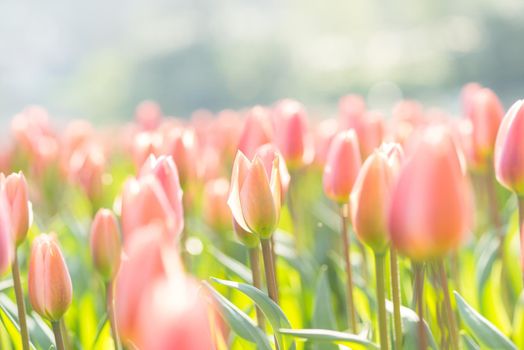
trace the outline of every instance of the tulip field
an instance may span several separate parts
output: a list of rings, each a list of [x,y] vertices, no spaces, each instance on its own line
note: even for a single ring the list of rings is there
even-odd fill
[[[155,101],[141,102],[127,124],[95,126],[85,120],[58,121],[44,107],[28,106],[11,118],[0,152],[0,350],[96,349],[187,350],[257,349],[261,350],[404,349],[524,349],[524,240],[524,99],[505,107],[492,89],[470,82],[456,98],[463,107],[458,115],[411,100],[400,100],[385,113],[369,110],[361,95],[346,95],[324,115],[310,112],[305,104],[286,98],[269,105],[214,113],[201,109],[187,119],[166,116]]]

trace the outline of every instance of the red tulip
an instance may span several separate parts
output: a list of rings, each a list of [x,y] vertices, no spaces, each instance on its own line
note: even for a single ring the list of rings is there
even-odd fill
[[[271,115],[269,110],[260,106],[256,106],[248,111],[247,115],[240,138],[238,146],[238,149],[249,158],[253,157],[257,148],[262,145],[267,143],[271,143],[273,139],[273,128],[271,120]]]
[[[25,239],[32,221],[32,211],[31,204],[28,199],[28,189],[26,180],[22,172],[17,173],[13,173],[3,180],[4,182],[4,189],[10,210],[10,220],[15,241],[16,246],[20,245]]]
[[[102,276],[107,281],[112,281],[120,266],[121,242],[117,219],[113,213],[108,209],[101,208],[96,214],[91,227],[90,242],[91,252],[95,268]]]
[[[232,216],[228,206],[227,205],[227,200],[229,192],[229,183],[227,179],[223,178],[219,178],[207,182],[204,188],[203,201],[204,220],[215,232],[223,232],[231,229]]]
[[[506,187],[520,196],[524,196],[524,150],[523,146],[524,134],[524,100],[516,101],[504,117],[499,129],[496,140],[495,149],[495,166],[496,176],[499,182]]]
[[[266,172],[263,162],[259,156],[255,156],[253,162],[249,161],[240,150],[234,162],[231,184],[231,188],[228,203],[234,218],[239,225],[245,230],[258,235],[263,238],[269,238],[277,226],[279,219],[281,203],[281,187],[279,159],[277,156],[274,159],[270,177]]]
[[[287,166],[291,169],[296,169],[308,164],[313,160],[314,154],[313,143],[308,128],[306,111],[300,103],[294,100],[287,99],[277,102],[274,111],[274,121],[276,132],[276,140],[278,147],[286,161]]]
[[[347,203],[359,170],[361,165],[361,159],[357,137],[354,130],[340,131],[335,137],[331,143],[328,154],[323,176],[323,183],[324,191],[328,198],[338,203],[343,204]]]
[[[410,156],[402,167],[392,195],[388,224],[392,242],[399,251],[416,260],[424,260],[439,257],[452,250],[457,249],[468,233],[470,228],[472,212],[472,205],[470,188],[460,156],[451,136],[448,131],[441,127],[434,126],[426,129],[422,132],[414,147]]]
[[[29,265],[28,280],[28,286],[29,298],[33,308],[39,315],[51,321],[58,321],[68,309],[72,301],[72,284],[68,269],[59,246],[54,235],[41,234],[33,241]]]

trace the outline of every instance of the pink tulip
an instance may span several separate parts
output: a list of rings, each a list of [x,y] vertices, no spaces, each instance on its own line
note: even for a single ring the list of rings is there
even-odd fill
[[[60,248],[54,235],[41,234],[33,241],[29,265],[28,280],[28,286],[29,298],[33,308],[39,315],[51,321],[58,321],[68,309],[72,301],[72,284],[68,269]]]
[[[198,283],[189,277],[179,274],[152,284],[147,290],[139,306],[139,327],[140,333],[137,344],[140,349],[157,350],[175,349],[180,350],[210,350],[215,348],[211,328],[210,317],[212,317],[211,310],[208,305],[206,293]]]
[[[285,160],[275,145],[271,144],[266,144],[261,146],[256,150],[255,154],[261,159],[263,164],[266,171],[267,176],[270,177],[272,171],[275,158],[278,158],[279,170],[280,179],[281,183],[280,189],[281,193],[281,201],[283,205],[289,186],[290,180],[290,175],[286,166]]]
[[[164,153],[172,157],[177,168],[181,185],[185,189],[189,182],[197,180],[200,175],[200,172],[198,167],[199,163],[196,161],[198,153],[198,146],[196,136],[194,130],[189,128],[182,128],[178,127],[171,130],[166,137]]]
[[[160,106],[156,102],[152,101],[142,101],[137,107],[135,113],[135,118],[137,122],[140,126],[142,130],[146,130],[148,131],[155,130],[160,124],[162,117],[162,112]]]
[[[350,200],[351,219],[356,233],[359,239],[366,244],[373,250],[378,253],[382,253],[386,250],[389,243],[389,238],[387,226],[387,214],[395,172],[400,163],[401,151],[398,145],[386,145],[374,151],[366,160],[363,164],[359,172],[351,193]]]
[[[339,104],[339,119],[338,119],[340,130],[346,130],[354,127],[354,121],[361,119],[366,111],[366,105],[364,100],[361,96],[357,95],[350,95],[345,96],[340,99]]]
[[[279,157],[274,158],[271,175],[267,175],[262,159],[256,155],[253,161],[248,160],[241,151],[239,151],[234,162],[231,183],[231,188],[228,203],[234,218],[241,228],[249,232],[254,233],[263,238],[269,238],[276,228],[279,220],[281,201],[281,187]]]
[[[472,123],[472,149],[479,159],[486,160],[492,157],[494,150],[498,129],[504,115],[504,110],[500,101],[494,92],[489,89],[484,88],[477,90],[472,98],[469,115],[468,116]]]
[[[28,189],[26,180],[22,172],[13,173],[6,178],[0,181],[4,181],[4,189],[9,209],[10,220],[16,246],[20,245],[25,239],[32,221],[32,211],[31,204],[28,199]],[[4,177],[1,174],[0,177]]]
[[[434,126],[422,131],[414,145],[408,158],[401,170],[392,194],[388,224],[392,242],[399,251],[416,260],[425,260],[440,257],[450,251],[458,248],[468,234],[472,220],[472,201],[469,183],[465,175],[465,169],[457,149],[448,131],[444,127]]]
[[[307,118],[306,112],[303,106],[297,101],[289,99],[285,99],[277,103],[274,109],[274,123],[276,131],[276,141],[279,149],[286,161],[287,166],[291,169],[296,169],[309,164],[313,160],[314,154],[313,142],[309,134]]]
[[[4,184],[0,182],[0,275],[6,272],[9,268],[14,257],[14,246],[12,230],[11,225],[9,204],[6,198]]]
[[[111,210],[102,208],[96,214],[91,227],[90,242],[91,253],[93,260],[95,269],[99,272],[105,281],[112,281],[120,266],[121,242],[117,219]]]
[[[475,102],[474,101],[476,93],[482,89],[482,87],[480,84],[472,82],[467,84],[462,88],[461,95],[461,99],[463,112],[465,117],[470,117],[474,107]]]
[[[140,169],[143,164],[151,154],[156,156],[160,155],[163,142],[162,134],[151,132],[141,132],[136,135],[133,140],[132,149],[131,149],[133,160],[137,169]]]
[[[329,149],[330,145],[338,130],[338,123],[336,119],[326,119],[321,122],[314,128],[315,132],[315,155],[314,164],[323,169],[327,160],[327,156]]]
[[[515,193],[519,196],[524,196],[524,150],[523,146],[524,134],[524,100],[519,100],[511,107],[504,117],[499,129],[496,140],[495,149],[495,170],[498,181],[504,186]]]
[[[361,159],[357,137],[354,130],[340,131],[335,137],[331,143],[328,154],[323,176],[323,185],[324,191],[328,198],[340,204],[344,204],[348,202],[350,194],[359,171],[361,164]]]
[[[115,310],[117,325],[123,342],[135,342],[139,339],[141,316],[139,310],[139,306],[150,288],[158,281],[165,279],[171,269],[176,273],[182,269],[174,242],[167,238],[167,233],[161,222],[141,227],[125,242],[123,255],[120,269],[116,277],[115,290]],[[154,320],[150,319],[153,324],[158,325]]]
[[[162,187],[155,176],[149,174],[136,179],[131,179],[126,182],[122,196],[121,212],[122,230],[124,241],[128,240],[135,232],[138,229],[156,222],[167,225],[168,231],[172,237],[177,236],[181,223],[177,222],[178,218],[170,204]]]
[[[68,173],[71,181],[78,184],[84,191],[92,201],[97,198],[102,194],[102,177],[106,161],[104,152],[98,144],[90,144],[79,148],[70,156],[69,163]]]
[[[247,115],[239,141],[238,149],[249,158],[253,157],[257,148],[262,145],[267,143],[271,143],[273,139],[273,128],[270,111],[266,108],[259,106],[255,106],[247,112]]]
[[[216,232],[224,232],[231,229],[232,217],[227,202],[229,191],[229,181],[224,178],[219,178],[207,182],[204,188],[203,199],[203,210],[205,222]]]

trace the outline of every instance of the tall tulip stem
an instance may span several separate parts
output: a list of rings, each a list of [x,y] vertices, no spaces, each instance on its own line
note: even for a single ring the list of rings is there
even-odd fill
[[[114,345],[116,350],[121,350],[119,337],[116,324],[116,320],[114,306],[114,287],[112,282],[106,282],[106,304],[108,317],[110,324],[111,334],[113,339]]]
[[[17,306],[18,315],[20,328],[20,333],[22,341],[22,346],[23,350],[29,350],[29,338],[26,317],[26,312],[23,293],[20,276],[19,265],[17,254],[15,250],[14,258],[12,266],[12,273]]]
[[[516,199],[518,199],[519,220],[520,238],[520,245],[521,262],[522,278],[524,283],[524,196],[520,196]]]
[[[277,282],[275,278],[274,269],[274,263],[272,258],[271,241],[270,239],[261,239],[261,244],[263,256],[264,266],[269,297],[276,303],[278,304],[278,293]]]
[[[379,324],[380,346],[381,350],[388,350],[389,348],[387,332],[387,322],[385,302],[385,278],[384,267],[385,257],[384,253],[375,253],[375,261],[376,283],[376,291],[378,307]]]
[[[454,350],[459,350],[459,344],[458,331],[454,313],[452,309],[449,291],[447,278],[445,270],[444,262],[441,258],[438,261],[438,270],[441,288],[444,295],[444,305],[451,342],[451,348]]]
[[[259,254],[259,250],[258,246],[253,248],[249,248],[250,267],[251,267],[253,282],[254,287],[260,290],[262,289],[262,281],[260,271]],[[256,314],[258,326],[263,330],[265,329],[265,321],[264,316],[262,312],[258,306],[256,308]]]
[[[400,279],[397,253],[395,248],[391,246],[390,251],[390,269],[391,281],[392,295],[393,309],[394,323],[395,345],[395,349],[399,350],[402,349],[402,325],[400,309],[401,305],[400,286]]]
[[[52,327],[55,339],[56,346],[57,350],[65,350],[64,344],[60,322],[59,320],[52,322]]]
[[[340,206],[341,227],[341,231],[343,250],[344,255],[347,285],[346,291],[347,311],[349,326],[353,333],[356,334],[357,332],[357,322],[356,313],[354,305],[353,288],[352,268],[350,250],[350,241],[348,229],[347,224],[347,205]]]
[[[414,263],[415,275],[415,286],[414,291],[416,295],[417,305],[417,313],[419,318],[418,325],[418,340],[419,350],[427,350],[427,342],[424,321],[424,305],[423,301],[424,299],[423,295],[424,279],[424,267],[423,263]]]

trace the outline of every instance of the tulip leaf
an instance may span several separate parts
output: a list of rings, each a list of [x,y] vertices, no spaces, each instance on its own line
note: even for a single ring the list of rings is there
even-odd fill
[[[209,245],[207,250],[217,261],[236,275],[241,278],[244,282],[248,283],[252,283],[252,276],[249,268],[241,263]]]
[[[212,278],[213,281],[222,285],[238,290],[250,298],[261,310],[271,325],[276,335],[277,341],[281,349],[295,349],[295,345],[293,341],[290,341],[278,333],[279,328],[290,328],[291,324],[280,307],[263,292],[256,288],[250,285],[242,283],[230,281],[222,280],[216,278]]]
[[[8,279],[6,280],[0,281],[0,292],[10,288],[13,286],[13,281],[12,279]]]
[[[336,329],[337,327],[336,321],[331,300],[331,292],[327,275],[327,266],[322,266],[318,280],[316,289],[314,306],[312,324],[313,328]],[[333,349],[337,350],[337,346],[333,344],[323,345],[323,349],[329,350]],[[316,347],[314,348],[318,349],[320,348]]]
[[[323,343],[330,343],[343,345],[351,347],[351,349],[379,349],[378,345],[362,337],[352,334],[337,331],[322,329],[279,329],[280,333],[293,336],[299,339],[307,340],[312,342]]]
[[[464,344],[464,349],[469,350],[480,350],[480,348],[479,346],[466,332],[462,331],[460,333],[460,337],[462,341],[462,344]]]
[[[0,317],[12,339],[16,341],[20,341],[20,329],[16,307],[6,295],[2,294],[0,296],[0,312],[6,317]],[[30,349],[37,349],[30,340]]]
[[[513,340],[519,349],[524,349],[524,290],[521,294],[515,307],[515,310],[513,318]]]
[[[204,282],[205,286],[209,289],[212,295],[220,308],[222,314],[231,328],[237,335],[246,340],[256,344],[257,349],[266,350],[271,350],[271,347],[267,338],[260,328],[258,328],[250,318],[211,286],[208,283]]]
[[[454,291],[454,294],[458,310],[462,321],[466,328],[480,344],[487,348],[496,349],[517,349],[517,347],[492,324],[475,310],[462,298],[458,292]]]

